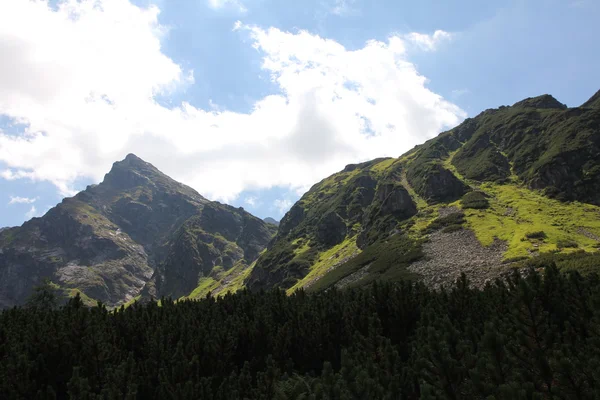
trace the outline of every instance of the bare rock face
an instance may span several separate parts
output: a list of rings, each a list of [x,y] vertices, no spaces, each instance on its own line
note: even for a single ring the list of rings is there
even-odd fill
[[[401,185],[394,183],[385,183],[379,185],[376,193],[377,203],[379,207],[379,212],[385,215],[397,215],[406,218],[416,214],[417,208],[415,204],[406,189]]]
[[[343,219],[335,212],[330,212],[324,216],[319,222],[317,226],[317,230],[316,235],[318,241],[328,246],[332,246],[343,241],[347,233],[347,228]]]
[[[45,278],[60,286],[66,295],[76,288],[87,296],[111,306],[117,306],[141,294],[152,292],[153,296],[172,295],[186,295],[195,288],[199,277],[207,274],[217,265],[232,267],[235,262],[252,263],[270,240],[274,230],[261,220],[239,209],[208,201],[192,189],[173,180],[148,163],[130,153],[123,161],[115,163],[103,182],[89,187],[72,198],[67,198],[40,218],[35,218],[19,227],[0,231],[0,308],[23,304],[32,289]]]
[[[440,165],[434,165],[428,172],[424,178],[424,182],[421,188],[421,192],[425,198],[433,202],[440,202],[447,201],[459,198],[468,191],[468,187],[464,184],[449,171]]]

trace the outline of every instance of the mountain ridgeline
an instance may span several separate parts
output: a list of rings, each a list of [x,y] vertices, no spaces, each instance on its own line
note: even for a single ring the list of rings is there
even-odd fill
[[[133,154],[114,164],[102,182],[66,199],[39,218],[34,218],[20,227],[0,229],[0,308],[23,304],[35,287],[47,279],[65,298],[77,295],[90,306],[100,301],[110,307],[153,298],[193,299],[234,292],[245,286],[251,290],[282,288],[290,294],[300,288],[310,292],[366,286],[377,280],[389,281],[419,280],[433,288],[452,283],[464,272],[474,286],[481,286],[537,259],[551,257],[560,268],[569,269],[575,256],[581,269],[594,272],[600,265],[596,254],[600,246],[600,91],[579,107],[569,108],[549,95],[529,98],[510,106],[487,110],[396,158],[381,158],[350,166],[314,185],[279,222],[271,218],[261,220],[238,208],[207,200],[191,188],[177,182]]]
[[[166,296],[176,298],[189,295],[203,280],[232,283],[241,280],[241,275],[256,260],[277,229],[241,209],[209,201],[192,189],[173,180],[148,163],[130,153],[123,161],[116,162],[101,184],[91,186],[71,198],[67,198],[40,218],[34,218],[19,227],[6,229],[0,232],[0,307],[8,307],[24,303],[32,290],[46,278],[66,296],[78,294],[89,304],[100,301],[112,307],[135,299]]]
[[[570,108],[548,95],[525,99],[513,105],[487,110],[415,148],[398,158],[384,158],[350,166],[313,186],[282,219],[277,236],[257,262],[247,281],[248,287],[255,290],[281,287],[291,292],[300,288],[312,291],[366,285],[378,279],[389,281],[418,278],[435,287],[453,282],[463,272],[478,286],[507,273],[509,268],[521,265],[533,256],[548,253],[557,257],[575,252],[594,253],[600,245],[600,91],[580,107]]]

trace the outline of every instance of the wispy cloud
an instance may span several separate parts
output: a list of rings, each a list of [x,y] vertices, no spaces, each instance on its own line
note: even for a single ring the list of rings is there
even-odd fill
[[[25,214],[26,219],[28,220],[34,217],[38,216],[38,212],[35,206],[32,206],[28,212],[26,213]]]
[[[359,8],[355,7],[356,0],[335,0],[330,9],[330,13],[341,16],[358,13],[358,9]]]
[[[247,12],[247,9],[243,3],[239,0],[207,0],[210,7],[216,10],[221,9],[227,8],[231,8],[243,13]]]
[[[261,204],[257,197],[253,196],[249,196],[244,199],[244,203],[252,207],[255,207]]]
[[[470,93],[470,90],[465,88],[461,88],[463,89],[456,89],[451,92],[453,98],[458,98],[462,96]]]
[[[293,204],[292,200],[286,199],[276,199],[273,204],[280,214],[281,215],[285,214],[290,208]]]
[[[451,33],[441,30],[436,30],[433,34],[429,34],[414,32],[409,33],[404,36],[406,40],[415,45],[421,49],[425,51],[433,51],[437,48],[440,43],[451,40],[453,35]]]
[[[10,205],[13,204],[31,204],[35,202],[38,198],[33,198],[14,196],[10,196],[10,200],[8,204]]]

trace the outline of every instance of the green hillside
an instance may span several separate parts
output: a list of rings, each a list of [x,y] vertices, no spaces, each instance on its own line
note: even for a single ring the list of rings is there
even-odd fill
[[[389,280],[421,279],[434,285],[449,284],[465,271],[476,285],[481,285],[538,254],[567,254],[598,251],[600,242],[600,110],[596,95],[581,107],[568,108],[549,95],[526,99],[511,106],[488,110],[397,158],[378,159],[357,165],[352,165],[314,185],[283,218],[276,238],[257,262],[245,283],[252,289],[282,287],[290,293],[300,288],[311,291],[365,285],[377,279]]]

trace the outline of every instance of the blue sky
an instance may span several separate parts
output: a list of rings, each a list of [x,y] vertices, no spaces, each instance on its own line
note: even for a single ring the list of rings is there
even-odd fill
[[[600,2],[589,0],[557,1],[385,1],[369,2],[345,0],[289,2],[258,0],[136,0],[56,1],[35,4],[21,0],[6,0],[0,3],[0,172],[0,226],[13,226],[44,212],[63,198],[100,180],[114,162],[133,152],[209,198],[243,207],[258,216],[279,218],[310,185],[349,164],[380,156],[396,156],[440,132],[485,109],[513,103],[526,97],[549,93],[568,106],[578,106],[600,88],[600,54],[596,38],[600,37]]]

